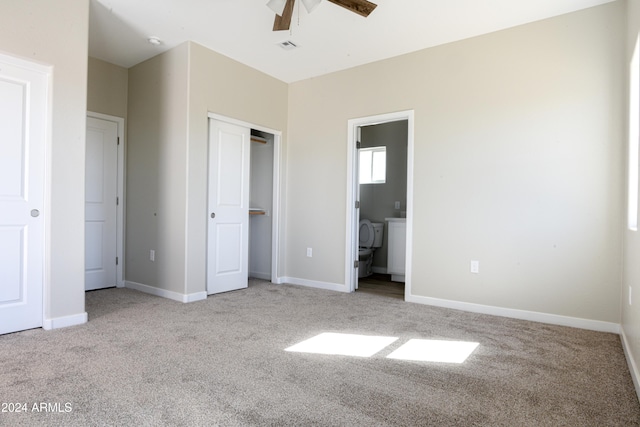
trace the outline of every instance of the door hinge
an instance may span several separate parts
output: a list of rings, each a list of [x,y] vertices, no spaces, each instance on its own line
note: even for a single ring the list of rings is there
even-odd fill
[[[117,145],[120,145],[120,137],[117,137]]]
[[[354,262],[354,268],[359,268],[359,262],[360,261],[356,260]]]
[[[120,258],[116,257],[116,265],[119,265],[119,259]]]
[[[360,201],[355,201],[355,208],[358,209],[360,208]]]
[[[361,143],[360,141],[356,141],[356,148],[359,149],[361,148]]]
[[[116,205],[119,205],[119,197],[116,197]]]

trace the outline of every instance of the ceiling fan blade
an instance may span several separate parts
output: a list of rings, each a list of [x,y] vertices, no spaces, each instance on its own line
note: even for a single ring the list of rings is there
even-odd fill
[[[276,14],[273,29],[273,31],[289,30],[292,16],[295,0],[287,0],[282,16]]]
[[[345,8],[362,16],[367,17],[377,6],[377,5],[366,0],[328,0],[335,4]]]

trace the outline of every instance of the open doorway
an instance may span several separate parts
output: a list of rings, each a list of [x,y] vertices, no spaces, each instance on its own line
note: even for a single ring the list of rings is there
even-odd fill
[[[407,146],[408,120],[399,120],[360,127],[360,140],[358,146],[358,176],[360,208],[359,213],[358,285],[356,290],[389,297],[404,298],[404,261],[405,246],[398,247],[398,239],[402,239],[406,217],[407,193]]]
[[[250,205],[249,228],[249,277],[272,281],[272,261],[273,225],[272,220],[273,216],[274,172],[274,160],[275,136],[271,133],[254,129],[251,129],[251,146],[250,155],[251,159],[250,176]]]
[[[405,111],[349,121],[349,173],[347,236],[347,262],[346,281],[351,292],[359,288],[384,295],[406,298],[410,293],[410,283],[413,176],[413,111]]]

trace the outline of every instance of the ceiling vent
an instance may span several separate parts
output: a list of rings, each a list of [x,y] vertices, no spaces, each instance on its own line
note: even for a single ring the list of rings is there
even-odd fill
[[[298,47],[296,44],[291,41],[286,41],[278,43],[279,46],[285,50],[292,50]]]

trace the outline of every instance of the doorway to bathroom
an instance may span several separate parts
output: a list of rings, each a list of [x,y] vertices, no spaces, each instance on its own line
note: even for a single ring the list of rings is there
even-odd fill
[[[349,171],[347,234],[347,262],[346,281],[351,292],[356,290],[405,299],[411,292],[410,282],[413,182],[413,110],[350,120],[349,125],[348,158]],[[383,232],[380,239],[367,238],[379,232]]]

